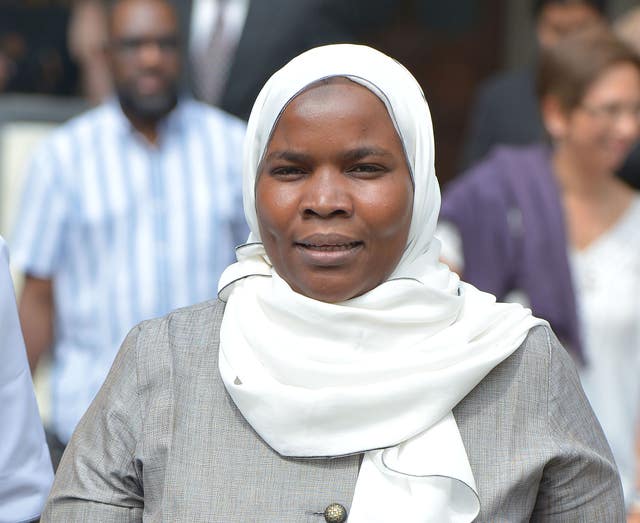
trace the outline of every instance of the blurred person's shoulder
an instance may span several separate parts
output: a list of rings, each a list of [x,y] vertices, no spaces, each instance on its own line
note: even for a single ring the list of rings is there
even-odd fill
[[[127,122],[126,118],[116,101],[107,101],[99,105],[83,112],[70,119],[59,127],[56,131],[62,134],[66,133],[76,128],[100,126],[121,126]]]
[[[484,80],[480,85],[478,89],[478,98],[485,101],[492,101],[497,104],[504,103],[504,98],[510,99],[522,95],[522,91],[532,91],[534,83],[534,71],[533,67],[518,67],[520,68],[511,69],[498,72]]]
[[[541,142],[522,145],[498,144],[493,147],[482,159],[466,171],[470,173],[487,172],[487,175],[508,178],[516,178],[521,181],[523,176],[530,172],[534,172],[539,169],[544,168],[550,168],[551,163],[551,149],[548,143]]]
[[[543,183],[539,173],[551,169],[550,157],[551,151],[550,146],[545,143],[534,143],[527,145],[514,145],[500,144],[495,146],[480,160],[447,185],[444,195],[458,187],[474,187],[480,194],[489,193],[494,193],[496,189],[502,186],[506,187],[525,184],[529,181],[537,183]]]
[[[123,128],[126,124],[126,118],[115,102],[106,102],[81,113],[54,128],[51,132],[41,143],[37,150],[41,153],[49,153],[53,149],[80,147],[80,141],[96,138],[93,143],[96,144],[106,139],[110,133]]]

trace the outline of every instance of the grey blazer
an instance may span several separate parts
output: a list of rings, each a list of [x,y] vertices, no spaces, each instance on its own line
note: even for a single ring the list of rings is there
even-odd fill
[[[293,459],[280,457],[261,440],[239,413],[222,384],[217,365],[219,330],[225,305],[214,301],[179,310],[162,319],[142,323],[129,334],[100,392],[80,423],[64,455],[42,518],[44,522],[225,522],[322,523],[325,507],[334,502],[350,507],[362,455],[325,459]],[[581,388],[574,366],[549,329],[537,326],[513,355],[497,366],[454,410],[479,491],[482,511],[476,521],[499,522],[539,521],[556,522],[625,522],[621,486],[609,448]]]

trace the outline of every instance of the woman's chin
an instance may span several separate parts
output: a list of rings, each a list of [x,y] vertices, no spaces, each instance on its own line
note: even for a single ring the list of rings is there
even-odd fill
[[[294,291],[308,298],[327,303],[335,304],[344,302],[348,300],[364,294],[369,289],[355,288],[342,282],[332,281],[328,281],[323,283],[308,284],[303,286],[297,286],[289,284]]]

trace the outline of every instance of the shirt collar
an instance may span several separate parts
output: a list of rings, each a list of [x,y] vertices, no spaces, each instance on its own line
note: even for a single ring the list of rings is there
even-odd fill
[[[158,126],[158,132],[159,134],[158,147],[170,136],[181,132],[185,103],[189,97],[185,95],[180,95],[174,109],[159,121]],[[111,96],[105,103],[108,113],[116,132],[120,133],[129,137],[134,136],[145,141],[138,131],[133,126],[123,111],[118,99],[116,96]]]

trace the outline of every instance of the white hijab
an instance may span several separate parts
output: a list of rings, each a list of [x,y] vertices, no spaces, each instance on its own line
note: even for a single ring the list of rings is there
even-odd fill
[[[226,269],[219,283],[220,296],[227,301],[221,328],[219,367],[226,388],[247,421],[273,449],[284,456],[319,457],[365,452],[349,516],[349,523],[472,521],[480,511],[475,482],[452,409],[496,366],[518,348],[532,326],[543,323],[517,304],[497,304],[494,297],[463,283],[439,261],[439,241],[433,237],[440,206],[440,194],[434,168],[434,142],[429,109],[419,84],[402,65],[378,51],[362,46],[342,44],[320,47],[301,54],[272,76],[258,96],[249,119],[243,165],[244,210],[251,232],[248,243],[237,250],[238,262]],[[294,292],[275,271],[262,247],[255,205],[256,174],[274,128],[283,109],[298,94],[318,80],[343,75],[369,89],[383,101],[403,143],[414,184],[414,204],[408,243],[397,267],[388,280],[363,295],[338,304],[320,302]]]

